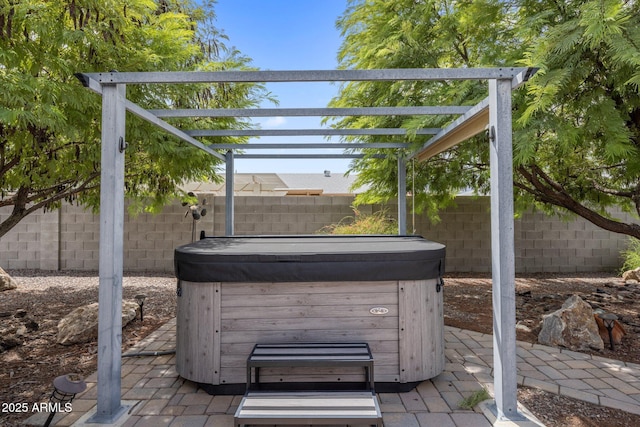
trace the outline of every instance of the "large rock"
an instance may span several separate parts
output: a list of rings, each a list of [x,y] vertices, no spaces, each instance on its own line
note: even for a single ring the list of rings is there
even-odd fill
[[[77,308],[70,313],[58,322],[58,332],[57,343],[65,345],[88,342],[97,338],[98,332],[98,303],[93,303],[86,306]],[[123,301],[122,306],[122,327],[126,326],[129,322],[136,318],[139,305],[134,301]]]
[[[543,316],[543,324],[537,340],[542,344],[553,346],[560,346],[576,351],[591,349],[603,350],[604,346],[603,340],[601,339],[591,306],[575,294],[564,302],[562,308],[550,314]]]
[[[15,280],[10,276],[1,268],[0,269],[0,292],[15,289],[17,288],[17,284]]]
[[[635,280],[639,282],[640,282],[640,267],[637,268],[632,270],[625,271],[622,276],[622,277],[624,281]]]

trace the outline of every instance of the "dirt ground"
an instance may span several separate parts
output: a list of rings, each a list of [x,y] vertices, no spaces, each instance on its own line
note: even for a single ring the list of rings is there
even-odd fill
[[[57,322],[75,308],[98,300],[98,279],[94,273],[53,272],[45,274],[32,271],[8,271],[18,282],[18,289],[0,293],[0,404],[46,402],[52,390],[52,381],[57,376],[72,372],[87,376],[96,370],[97,342],[67,346],[56,344]],[[640,294],[640,284],[633,282],[626,284],[620,279],[609,274],[590,274],[585,276],[569,275],[537,275],[521,277],[516,280],[518,340],[536,342],[541,315],[557,310],[569,296],[577,294],[594,306],[617,314],[627,331],[622,344],[612,351],[608,348],[595,354],[640,364],[640,306],[636,302]],[[628,413],[553,395],[539,390],[523,388],[519,390],[519,401],[550,427],[625,427],[640,424],[640,417]],[[491,334],[492,325],[491,308],[491,280],[489,276],[448,275],[445,279],[445,324]],[[158,327],[175,316],[176,296],[176,282],[172,276],[135,274],[124,277],[124,299],[132,299],[137,293],[147,295],[144,307],[144,322],[136,319],[123,330],[123,347],[125,351]],[[33,414],[5,411],[0,413],[0,426],[7,427],[16,425]]]

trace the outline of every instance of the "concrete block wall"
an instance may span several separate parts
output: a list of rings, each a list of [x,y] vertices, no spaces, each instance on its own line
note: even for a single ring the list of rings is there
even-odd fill
[[[516,261],[517,271],[522,272],[585,272],[594,271],[594,266],[600,266],[601,271],[617,271],[623,263],[620,253],[627,248],[628,239],[624,236],[606,231],[581,218],[568,221],[564,221],[537,212],[524,214],[516,223],[515,232]],[[615,212],[616,217],[625,218],[631,222],[631,216],[620,212]]]
[[[489,206],[489,200],[485,198],[475,199],[467,197],[461,197],[456,200],[457,206],[445,209],[440,215],[441,221],[434,225],[424,216],[416,216],[416,233],[428,239],[443,243],[447,246],[446,267],[446,272],[489,272],[491,268],[491,230]],[[412,229],[412,222],[409,218],[407,228]]]
[[[30,269],[53,270],[58,269],[59,240],[59,212],[45,212],[39,211],[27,217],[6,235],[0,238],[0,267],[7,269]],[[0,221],[10,213],[9,209],[0,209]]]
[[[59,248],[58,261],[60,270],[98,270],[99,250],[98,246],[99,238],[99,216],[89,211],[77,206],[69,205],[63,205],[59,213]]]
[[[517,273],[615,271],[621,266],[620,252],[627,247],[627,237],[604,231],[581,218],[565,221],[539,213],[526,213],[515,221],[516,269]],[[99,262],[99,216],[76,206],[65,205],[60,211],[45,213],[39,212],[29,216],[0,240],[0,267],[7,269],[74,270],[97,270]],[[248,196],[235,198],[235,235],[293,234],[313,234],[323,227],[353,216],[351,197],[297,196],[273,197]],[[458,197],[456,205],[441,212],[441,222],[432,225],[425,217],[416,216],[415,233],[447,245],[446,272],[491,272],[491,255],[490,204],[488,198]],[[176,202],[157,214],[126,215],[124,234],[124,268],[128,271],[173,271],[173,254],[175,247],[192,241],[192,216],[185,217],[187,209]],[[196,223],[196,240],[203,229],[207,235],[223,235],[225,227],[225,197],[207,196],[207,215]],[[364,214],[379,210],[380,206],[359,207]],[[396,215],[398,206],[391,204],[385,208],[392,217]],[[408,214],[407,227],[410,233],[414,226],[411,214]],[[8,209],[0,210],[0,220],[8,214]]]
[[[255,235],[314,234],[323,227],[353,216],[352,204],[354,199],[350,196],[320,197],[304,196],[270,197],[249,196],[235,198],[235,235]],[[224,196],[213,197],[215,210],[213,228],[205,229],[206,235],[224,235],[225,229],[225,200]],[[373,212],[373,207],[364,207],[365,214]]]
[[[617,271],[622,265],[621,252],[625,250],[628,244],[628,237],[606,231],[579,217],[567,220],[537,212],[527,212],[514,221],[515,268],[517,273],[532,273],[555,272],[563,273],[605,271]],[[425,217],[418,217],[416,228],[418,233],[431,240],[447,244],[446,270],[450,272],[491,272],[491,239],[490,198],[460,197],[455,200],[457,206],[446,209],[441,213],[441,222],[433,226]],[[615,211],[615,216],[631,221],[630,215]]]

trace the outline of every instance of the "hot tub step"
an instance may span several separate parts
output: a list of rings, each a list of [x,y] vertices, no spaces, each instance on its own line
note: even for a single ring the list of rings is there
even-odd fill
[[[255,370],[255,382],[257,386],[260,381],[260,367],[282,367],[286,368],[297,367],[359,367],[364,368],[366,386],[374,392],[374,360],[368,344],[363,342],[361,343],[293,343],[271,344],[256,344],[247,360],[247,391],[251,390],[253,381],[251,370]]]
[[[350,425],[359,424],[382,426],[382,417],[376,394],[370,391],[361,392],[248,392],[243,398],[234,416],[235,426],[250,425],[292,425],[296,424],[317,425],[346,424]]]

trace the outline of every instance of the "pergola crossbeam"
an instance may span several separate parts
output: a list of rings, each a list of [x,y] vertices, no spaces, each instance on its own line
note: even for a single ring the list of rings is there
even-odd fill
[[[161,118],[207,117],[211,118],[226,117],[310,117],[314,116],[323,117],[364,116],[408,116],[431,115],[457,115],[466,113],[471,107],[465,106],[422,106],[418,107],[374,107],[352,108],[275,108],[241,109],[224,108],[218,109],[160,109],[148,110],[149,113]]]
[[[129,100],[125,99],[124,104],[125,109],[135,115],[159,127],[174,136],[205,151],[221,160],[225,160],[225,157],[207,147],[207,146],[181,130],[160,119],[156,116],[149,113],[150,112]],[[82,83],[86,87],[102,96],[103,94],[103,86],[97,81],[91,78],[89,74],[83,74],[79,73],[75,75]]]
[[[127,100],[126,105],[126,109],[135,115],[155,125],[176,137],[214,156],[221,160],[225,160],[224,156],[216,152],[206,145],[166,122],[160,119],[145,109],[132,102]]]
[[[490,97],[487,97],[437,133],[423,145],[421,149],[413,153],[409,158],[416,158],[420,161],[426,160],[487,129],[489,122],[489,109]],[[518,88],[528,80],[538,70],[535,68],[526,68],[516,74],[511,80],[511,90]]]
[[[381,143],[266,143],[244,144],[213,144],[209,146],[210,148],[227,150],[232,149],[244,150],[259,149],[369,149],[397,149],[408,148],[411,144],[405,143],[379,142]]]
[[[464,114],[444,128],[425,143],[421,149],[411,155],[410,157],[422,161],[434,156],[479,133],[486,129],[489,119],[489,99],[485,98],[484,100],[477,104]]]
[[[174,84],[211,83],[253,83],[276,82],[325,82],[356,81],[404,81],[408,80],[423,81],[466,80],[483,80],[513,78],[529,71],[527,67],[501,67],[497,68],[461,68],[457,69],[437,68],[360,70],[296,70],[274,71],[226,71],[204,72],[124,72],[86,73],[81,75],[92,79],[101,84]]]
[[[402,128],[385,128],[363,129],[324,129],[238,129],[184,130],[185,133],[193,137],[241,137],[282,136],[385,136],[404,136],[412,134],[419,135],[434,135],[440,132],[441,128],[423,128],[410,131]]]
[[[313,154],[307,154],[301,153],[303,154],[237,154],[233,156],[237,159],[352,159],[363,158],[366,156],[362,154],[351,154],[347,153],[341,154],[323,154],[319,153]],[[374,155],[369,157],[383,158],[387,156],[381,155]]]

